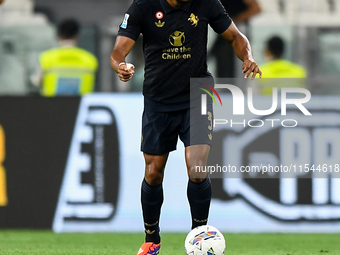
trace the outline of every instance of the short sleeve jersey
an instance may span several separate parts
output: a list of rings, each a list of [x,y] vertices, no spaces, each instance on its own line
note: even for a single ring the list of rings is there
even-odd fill
[[[136,41],[141,33],[143,36],[143,48],[145,63],[143,90],[145,109],[156,111],[172,111],[190,108],[190,78],[211,77],[211,75],[208,71],[206,62],[207,54],[207,41],[208,25],[212,26],[215,32],[220,34],[227,30],[232,21],[219,0],[193,0],[178,8],[174,8],[165,0],[135,0],[125,14],[123,21],[120,26],[118,36],[124,36]]]

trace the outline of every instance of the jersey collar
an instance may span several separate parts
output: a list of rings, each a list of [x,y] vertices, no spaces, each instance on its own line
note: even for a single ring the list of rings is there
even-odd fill
[[[173,8],[166,0],[159,0],[166,14],[167,13],[168,13],[172,11],[178,10],[189,11],[191,5],[194,0],[193,1],[182,6],[177,8]]]

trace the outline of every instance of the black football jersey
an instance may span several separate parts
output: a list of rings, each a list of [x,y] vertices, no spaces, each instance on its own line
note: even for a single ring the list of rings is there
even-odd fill
[[[207,42],[208,24],[212,27],[216,33],[220,34],[227,30],[232,21],[219,0],[194,0],[178,8],[174,8],[168,4],[167,0],[135,0],[126,13],[119,29],[118,36],[124,36],[132,39],[136,41],[140,34],[143,34],[143,48],[145,63],[143,90],[145,108],[156,111],[170,111],[184,109],[190,107],[190,78],[205,77],[212,76],[208,71],[206,62],[207,56]]]

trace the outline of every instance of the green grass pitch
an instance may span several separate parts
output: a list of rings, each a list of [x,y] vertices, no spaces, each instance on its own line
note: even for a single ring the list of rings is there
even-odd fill
[[[49,231],[22,231],[0,230],[0,255],[17,255],[21,254],[30,255],[56,255],[110,255],[135,255],[143,241],[143,234],[128,234],[108,233],[86,234],[75,233],[69,234],[55,234]],[[340,234],[225,234],[227,244],[226,255],[311,255],[315,254],[320,255],[328,255],[336,254],[340,255]],[[162,233],[162,247],[160,255],[185,255],[183,246],[184,244],[185,234]]]

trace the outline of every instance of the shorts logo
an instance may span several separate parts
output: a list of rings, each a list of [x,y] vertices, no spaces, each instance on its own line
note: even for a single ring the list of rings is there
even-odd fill
[[[124,29],[128,28],[127,27],[128,20],[130,15],[126,13],[124,17],[124,19],[120,27]]]
[[[170,35],[169,40],[171,45],[177,47],[179,47],[183,45],[185,41],[185,33],[180,31],[175,31],[174,33]]]

